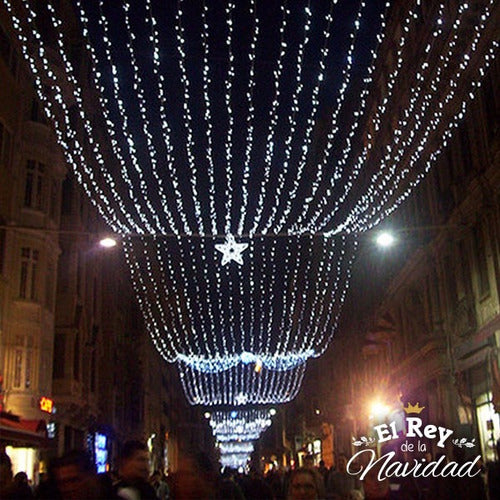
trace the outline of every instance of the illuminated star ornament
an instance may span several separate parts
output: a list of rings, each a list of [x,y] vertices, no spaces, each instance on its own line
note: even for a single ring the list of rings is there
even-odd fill
[[[222,266],[227,265],[230,261],[234,261],[241,265],[243,264],[242,252],[248,248],[248,243],[237,243],[233,235],[230,234],[226,236],[225,243],[215,245],[216,250],[222,253],[222,260],[221,262]]]

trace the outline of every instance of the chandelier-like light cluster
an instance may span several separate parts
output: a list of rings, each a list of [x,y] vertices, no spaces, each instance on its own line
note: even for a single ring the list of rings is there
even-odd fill
[[[252,410],[244,410],[216,411],[209,414],[210,424],[220,452],[222,466],[229,467],[237,469],[246,466],[254,447],[254,443],[272,423],[273,410],[269,409],[254,409]]]
[[[147,327],[158,349],[168,362],[179,361],[200,372],[215,372],[228,369],[238,364],[259,359],[265,368],[272,370],[287,370],[321,354],[326,347],[337,323],[348,285],[351,263],[356,245],[356,239],[341,236],[337,238],[303,237],[294,241],[288,238],[252,238],[249,242],[247,265],[221,268],[218,257],[213,254],[213,243],[210,239],[149,237],[137,236],[124,239],[124,247]]]
[[[213,406],[227,406],[238,407],[252,405],[279,404],[286,403],[294,399],[298,393],[304,376],[306,364],[304,363],[285,370],[269,370],[263,367],[260,372],[256,372],[253,365],[239,364],[231,368],[214,372],[205,372],[194,369],[188,365],[179,362],[180,376],[184,391],[189,402],[194,405]]]
[[[308,359],[322,355],[334,333],[348,285],[357,242],[355,235],[375,226],[404,201],[429,170],[463,116],[499,46],[490,33],[495,11],[495,0],[436,6],[434,17],[424,23],[429,34],[420,48],[409,42],[422,24],[422,0],[409,1],[384,70],[379,71],[377,47],[385,41],[386,17],[392,8],[386,0],[279,2],[276,6],[256,0],[227,1],[221,10],[207,0],[200,5],[188,2],[73,0],[91,65],[88,69],[70,50],[73,39],[56,1],[2,0],[9,12],[25,58],[31,68],[39,96],[69,165],[106,222],[121,235],[137,296],[150,335],[165,360],[177,363],[186,396],[192,404],[240,407],[291,401],[299,390]],[[239,464],[248,453],[237,450],[235,440],[232,452],[227,447],[224,460]],[[97,92],[89,90],[88,76]]]

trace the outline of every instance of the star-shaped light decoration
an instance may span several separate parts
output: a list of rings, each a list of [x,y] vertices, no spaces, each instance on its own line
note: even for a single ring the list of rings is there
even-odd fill
[[[236,243],[235,239],[233,235],[230,234],[226,236],[225,243],[215,245],[216,250],[222,253],[222,259],[221,263],[223,267],[233,260],[239,264],[243,264],[242,253],[250,245],[247,243]]]

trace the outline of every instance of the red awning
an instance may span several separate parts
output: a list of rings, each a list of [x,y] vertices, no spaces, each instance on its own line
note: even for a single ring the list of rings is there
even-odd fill
[[[17,417],[4,414],[0,416],[0,442],[5,445],[44,448],[50,447],[50,442],[47,436],[46,424],[44,420],[25,420]]]

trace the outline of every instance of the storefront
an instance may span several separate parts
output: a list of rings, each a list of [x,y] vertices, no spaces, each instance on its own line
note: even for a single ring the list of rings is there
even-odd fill
[[[24,420],[17,416],[3,412],[0,415],[0,445],[5,451],[10,458],[12,463],[13,474],[20,472],[26,472],[30,481],[36,484],[39,479],[39,474],[43,468],[41,462],[40,451],[50,447],[50,442],[48,438],[46,424],[44,420]]]

